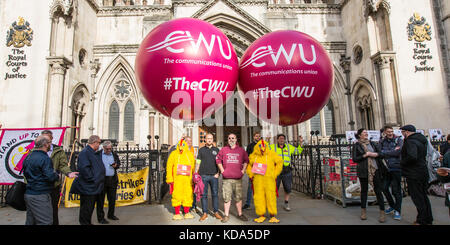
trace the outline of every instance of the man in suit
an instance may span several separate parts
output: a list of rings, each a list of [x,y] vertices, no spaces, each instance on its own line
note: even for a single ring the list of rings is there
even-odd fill
[[[99,154],[95,154],[99,148],[101,141],[99,136],[93,135],[88,138],[88,145],[79,153],[77,166],[79,173],[79,175],[73,183],[69,193],[80,194],[80,208],[79,221],[81,225],[92,225],[91,219],[94,208],[99,195],[103,190],[104,186],[105,172],[105,168]]]
[[[100,224],[106,224],[110,223],[104,218],[105,214],[103,208],[106,194],[108,201],[108,213],[107,218],[111,220],[119,220],[119,218],[114,215],[115,207],[116,196],[118,181],[117,170],[120,166],[120,161],[118,155],[112,151],[112,143],[109,141],[105,141],[103,144],[103,149],[99,151],[98,155],[100,155],[105,168],[105,174],[104,189],[99,195],[97,203],[97,217]]]

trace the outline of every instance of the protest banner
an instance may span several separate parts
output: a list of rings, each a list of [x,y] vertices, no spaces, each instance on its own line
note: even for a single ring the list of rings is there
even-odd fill
[[[142,203],[147,201],[148,185],[148,180],[149,168],[147,167],[139,171],[128,173],[118,173],[118,182],[116,198],[116,207],[125,206]],[[75,207],[80,207],[80,196],[76,194],[69,193],[74,179],[67,178],[64,195],[64,203],[66,208]],[[105,208],[108,204],[107,198],[105,196]]]
[[[17,129],[2,129],[0,137],[0,185],[11,185],[18,180],[23,180],[23,176],[19,174],[23,166],[23,162],[28,154],[34,148],[34,141],[40,134],[44,130],[50,130],[53,134],[53,139],[52,143],[61,146],[65,132],[68,127],[59,127],[57,128],[39,128]]]

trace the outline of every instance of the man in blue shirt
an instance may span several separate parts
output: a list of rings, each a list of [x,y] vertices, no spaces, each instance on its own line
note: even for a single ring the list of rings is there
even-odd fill
[[[114,215],[115,207],[116,196],[118,181],[117,170],[120,166],[120,161],[118,155],[112,151],[112,143],[109,141],[105,141],[103,144],[103,148],[98,154],[100,155],[105,168],[105,174],[104,189],[99,195],[97,202],[97,214],[98,222],[102,224],[108,224],[109,222],[104,218],[105,214],[103,210],[105,198],[106,194],[108,201],[108,213],[107,218],[111,220],[120,220]]]

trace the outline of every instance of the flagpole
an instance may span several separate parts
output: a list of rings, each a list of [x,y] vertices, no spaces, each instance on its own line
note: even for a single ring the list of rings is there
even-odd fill
[[[65,177],[64,180],[60,193],[58,204],[58,209],[60,205],[60,204],[63,194],[63,190],[65,189],[66,181],[67,177]],[[77,142],[77,138],[75,138],[75,139],[72,146],[71,154],[69,158],[68,164],[70,167],[70,163],[74,152],[75,144],[76,140]],[[79,128],[77,127],[69,127],[72,128]]]

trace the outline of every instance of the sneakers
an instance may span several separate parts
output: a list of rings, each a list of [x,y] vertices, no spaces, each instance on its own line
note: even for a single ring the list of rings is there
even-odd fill
[[[388,215],[392,213],[393,211],[394,213],[394,209],[391,207],[389,207],[389,208],[385,210],[385,214]]]
[[[206,213],[204,213],[199,220],[201,222],[207,219],[208,218],[208,214]]]
[[[229,218],[229,216],[224,216],[222,220],[220,221],[223,223],[224,223],[228,222]]]
[[[243,221],[248,221],[248,218],[243,214],[237,217],[239,218],[239,219]]]
[[[394,215],[394,219],[397,220],[401,220],[401,214],[397,211],[395,211]]]
[[[291,211],[291,209],[289,205],[289,203],[285,203],[284,208],[286,211]]]

